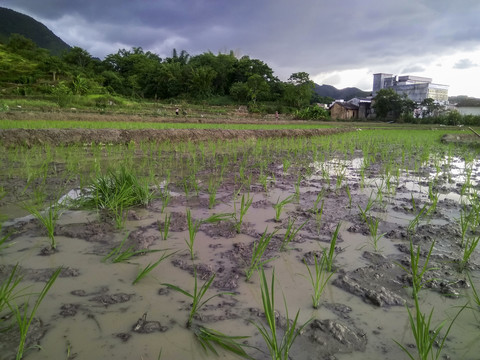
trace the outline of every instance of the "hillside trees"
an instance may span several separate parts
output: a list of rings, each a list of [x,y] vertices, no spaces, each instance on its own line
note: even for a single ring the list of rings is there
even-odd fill
[[[309,74],[305,72],[299,72],[297,73],[293,73],[289,78],[287,84],[285,84],[284,99],[286,103],[290,106],[297,108],[305,107],[309,105],[313,95],[314,91],[314,84],[309,78]]]
[[[13,36],[5,47],[9,53],[20,54],[31,62],[31,66],[15,77],[0,74],[0,81],[13,81],[24,86],[33,88],[36,82],[41,80],[41,85],[34,90],[49,93],[57,89],[68,89],[68,96],[111,93],[127,97],[153,99],[172,99],[179,98],[197,100],[205,100],[215,97],[223,97],[232,99],[240,103],[249,104],[263,111],[268,107],[269,111],[286,105],[285,109],[300,108],[308,105],[312,97],[312,84],[307,73],[302,72],[293,74],[287,82],[280,81],[274,74],[272,69],[263,61],[245,56],[239,58],[232,52],[214,54],[209,51],[192,57],[184,50],[178,51],[174,48],[171,56],[163,59],[157,54],[144,50],[140,47],[119,50],[115,53],[107,55],[104,60],[96,59],[86,50],[76,46],[63,52],[61,56],[52,56],[40,49],[30,40],[19,35]],[[258,106],[258,102],[265,102],[265,106]],[[5,60],[4,68],[9,69]],[[31,93],[30,90],[22,93]]]

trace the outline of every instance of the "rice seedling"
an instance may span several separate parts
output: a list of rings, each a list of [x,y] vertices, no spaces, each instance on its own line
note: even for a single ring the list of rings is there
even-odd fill
[[[372,241],[372,244],[376,253],[377,252],[379,251],[378,243],[381,238],[385,235],[385,233],[381,234],[378,234],[378,225],[380,220],[377,218],[372,217],[368,217],[367,219],[367,223]]]
[[[415,252],[414,246],[412,240],[410,240],[410,268],[408,269],[404,266],[400,264],[397,264],[411,276],[412,286],[412,295],[414,298],[418,298],[418,294],[423,286],[424,284],[423,279],[425,274],[429,271],[434,270],[434,268],[429,268],[428,265],[435,243],[434,240],[431,245],[422,267],[420,267],[420,259],[421,249],[419,244]]]
[[[268,193],[268,184],[269,186],[268,176],[262,172],[261,172],[258,179],[259,183],[261,184],[265,191],[265,193]]]
[[[332,237],[329,248],[328,252],[324,252],[327,269],[327,271],[332,272],[334,259],[335,255],[335,250],[336,244],[338,237],[339,231],[341,226],[341,222],[340,221],[337,225]]]
[[[165,213],[164,223],[163,225],[163,229],[160,228],[160,223],[159,225],[159,229],[163,240],[167,240],[168,237],[171,220],[171,214],[167,214]]]
[[[407,228],[407,232],[408,234],[412,234],[418,226],[420,221],[424,215],[428,213],[428,210],[427,205],[426,203],[415,217],[414,219],[410,221],[408,226]]]
[[[149,253],[159,252],[165,250],[149,249],[134,250],[135,246],[134,245],[124,248],[126,241],[128,238],[128,233],[123,239],[119,245],[114,248],[106,255],[102,258],[102,262],[109,260],[113,263],[125,262],[130,260],[132,257]]]
[[[25,289],[17,289],[22,280],[22,276],[18,275],[18,262],[12,269],[9,275],[5,280],[0,283],[0,323],[6,319],[3,312],[9,305],[12,302],[21,295],[21,292]],[[0,333],[2,329],[0,326]]]
[[[198,325],[199,326],[193,326],[193,332],[196,338],[200,343],[200,344],[205,351],[210,351],[214,354],[218,356],[219,355],[214,345],[218,346],[241,357],[249,359],[254,359],[248,355],[244,349],[247,346],[238,340],[244,340],[250,337],[248,336],[233,336],[227,335],[223,333],[213,329]]]
[[[194,243],[196,235],[201,224],[201,222],[199,221],[193,221],[191,216],[191,212],[190,209],[187,209],[187,223],[189,236],[189,240],[185,239],[185,241],[188,247],[191,257],[192,260],[194,260]]]
[[[50,244],[51,249],[56,250],[57,245],[54,234],[57,221],[63,211],[63,203],[51,203],[47,210],[43,211],[38,210],[35,206],[30,204],[24,203],[23,208],[36,218],[40,223],[46,229]]]
[[[323,199],[325,195],[325,189],[321,188],[323,189],[318,193],[316,198],[314,202],[313,211],[315,214],[318,213],[318,204],[322,201],[321,209],[323,213]]]
[[[320,301],[321,296],[328,282],[334,273],[332,272],[328,274],[327,272],[328,262],[326,254],[326,250],[324,250],[319,261],[315,255],[314,258],[315,263],[314,266],[314,275],[305,260],[304,261],[306,268],[307,268],[311,284],[313,289],[312,300],[313,307],[316,309],[319,307]]]
[[[275,210],[275,216],[274,220],[277,222],[278,222],[280,221],[280,217],[283,209],[286,205],[293,202],[294,200],[294,195],[291,195],[289,196],[281,201],[280,202],[280,197],[278,198],[276,203],[272,205]]]
[[[5,249],[13,245],[14,243],[7,244],[7,241],[10,237],[12,233],[13,232],[9,232],[2,235],[0,235],[0,252]],[[3,225],[4,224],[0,223],[0,234],[2,233],[2,229]]]
[[[162,255],[157,261],[153,263],[149,263],[146,267],[140,270],[137,276],[133,282],[132,281],[132,285],[135,285],[137,283],[155,268],[159,265],[162,261],[178,252],[179,251],[175,251],[168,254],[167,255],[166,250]]]
[[[162,200],[162,204],[161,213],[163,213],[168,205],[169,202],[171,198],[171,195],[167,187],[168,186],[165,186],[162,192],[161,196]]]
[[[218,184],[215,181],[213,177],[210,177],[208,186],[209,202],[209,209],[212,209],[216,204],[216,196],[218,188]]]
[[[241,199],[239,211],[237,215],[237,206],[235,200],[234,203],[234,213],[235,228],[238,234],[239,233],[240,233],[244,217],[252,203],[253,199],[253,195],[251,197],[249,193],[246,198],[244,193]]]
[[[194,317],[203,306],[212,299],[219,296],[224,295],[235,295],[231,292],[225,292],[217,293],[205,299],[204,298],[207,291],[208,291],[214,280],[216,275],[214,274],[208,279],[204,283],[200,288],[198,285],[198,279],[196,267],[194,265],[194,288],[192,293],[175,285],[167,283],[162,284],[173,290],[178,292],[190,298],[191,298],[192,302],[189,316],[186,325],[187,328],[191,328]]]
[[[295,317],[292,319],[289,318],[288,308],[284,297],[284,302],[286,315],[285,328],[282,337],[277,331],[277,315],[275,309],[275,273],[273,270],[270,287],[267,280],[262,266],[259,270],[261,285],[261,291],[263,308],[267,325],[260,323],[253,323],[261,334],[269,351],[272,360],[288,360],[290,350],[297,337],[309,323],[311,318],[297,328],[298,320],[300,311],[298,310]]]
[[[294,226],[296,219],[288,219],[287,227],[280,249],[280,251],[285,251],[287,250],[289,245],[295,238],[298,233],[305,225],[308,221],[309,220],[307,220],[298,227],[296,229]]]
[[[373,208],[374,202],[373,198],[372,200],[373,190],[370,194],[369,198],[366,205],[365,210],[364,210],[357,204],[358,207],[360,211],[360,214],[365,223],[369,222],[368,221],[368,215],[369,211]]]
[[[348,183],[347,182],[345,188],[346,192],[349,202],[347,207],[350,209],[351,209],[352,201],[352,197]]]
[[[262,266],[275,259],[273,258],[261,260],[273,236],[276,234],[277,230],[267,235],[268,227],[267,227],[262,235],[258,241],[254,241],[253,246],[251,259],[248,267],[245,272],[246,280],[249,281],[255,270]]]
[[[335,191],[337,192],[342,186],[342,184],[345,178],[346,172],[346,170],[344,166],[342,166],[336,170],[336,182]]]
[[[285,157],[284,159],[283,157],[283,170],[284,176],[288,171],[288,170],[290,167],[291,163],[289,159]]]
[[[468,237],[464,245],[463,250],[463,254],[462,258],[459,262],[459,271],[462,272],[466,269],[469,262],[471,256],[474,252],[480,240],[480,236],[476,237]]]
[[[467,233],[470,226],[471,216],[472,212],[467,214],[467,211],[465,207],[460,211],[460,218],[458,219],[460,227],[461,233],[461,242],[460,246],[463,248],[467,237]]]
[[[480,309],[480,298],[479,294],[469,273],[467,271],[467,276],[469,280],[470,287],[472,288],[473,296],[473,300],[479,311]]]
[[[467,304],[460,309],[450,323],[443,337],[440,337],[440,333],[447,321],[443,321],[434,328],[431,323],[434,309],[432,308],[429,314],[423,313],[420,308],[418,298],[415,297],[415,314],[414,316],[406,304],[406,306],[409,317],[410,328],[415,342],[417,355],[419,360],[439,359],[447,338],[455,321],[463,310],[464,310]],[[418,358],[409,349],[395,340],[395,342],[411,360],[415,360]]]
[[[27,336],[28,331],[31,324],[40,305],[50,289],[53,285],[60,273],[63,268],[58,268],[51,276],[38,296],[30,312],[29,311],[29,304],[27,299],[22,308],[15,304],[8,303],[9,308],[15,316],[16,322],[19,328],[20,336],[20,341],[18,346],[16,358],[17,360],[22,359],[25,351],[25,347]],[[39,347],[37,345],[33,347]]]
[[[211,216],[201,221],[201,223],[215,223],[223,221],[228,221],[233,219],[234,218],[234,214],[232,213],[220,213],[212,215]]]

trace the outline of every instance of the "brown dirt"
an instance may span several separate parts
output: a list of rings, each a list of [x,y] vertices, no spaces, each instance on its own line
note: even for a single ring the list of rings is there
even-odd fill
[[[4,130],[0,130],[0,143],[7,147],[41,145],[45,144],[58,145],[88,144],[95,143],[122,144],[146,142],[164,142],[169,141],[174,142],[243,139],[262,138],[297,137],[308,137],[328,135],[350,131],[345,129],[293,129],[271,130],[234,130],[212,129],[166,129],[162,130],[144,129],[129,130],[119,129],[8,129]]]

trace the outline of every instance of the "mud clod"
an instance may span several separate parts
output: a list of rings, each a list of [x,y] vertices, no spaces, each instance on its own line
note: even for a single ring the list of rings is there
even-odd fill
[[[137,333],[143,333],[164,332],[168,330],[168,328],[164,326],[161,325],[160,322],[156,321],[147,321],[147,313],[144,313],[143,315],[136,323],[132,328],[132,332],[133,331]]]

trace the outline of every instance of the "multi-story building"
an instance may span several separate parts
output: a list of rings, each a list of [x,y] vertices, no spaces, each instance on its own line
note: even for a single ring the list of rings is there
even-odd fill
[[[399,94],[406,94],[408,98],[417,103],[421,103],[425,98],[431,98],[440,104],[448,104],[448,85],[434,84],[431,78],[407,75],[397,77],[391,74],[379,73],[374,74],[372,96],[374,97],[379,90],[383,89],[390,88]]]

